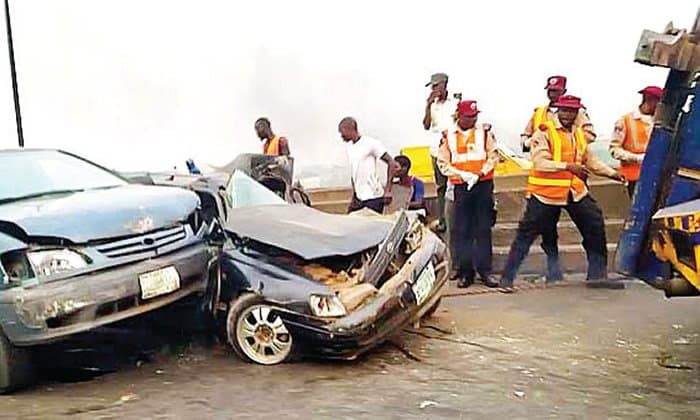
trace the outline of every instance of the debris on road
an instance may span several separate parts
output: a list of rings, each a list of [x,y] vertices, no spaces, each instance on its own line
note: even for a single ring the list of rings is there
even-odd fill
[[[422,401],[419,407],[420,409],[424,409],[432,406],[436,406],[438,405],[436,402],[428,400]]]

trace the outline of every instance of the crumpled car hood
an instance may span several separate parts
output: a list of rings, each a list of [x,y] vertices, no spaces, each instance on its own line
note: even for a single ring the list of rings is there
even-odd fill
[[[0,206],[0,222],[9,222],[20,228],[30,237],[52,237],[66,239],[75,243],[82,243],[92,240],[132,235],[155,229],[172,225],[186,219],[199,206],[199,199],[193,192],[178,188],[134,185],[104,189],[92,190],[54,197],[47,197],[4,204]]]
[[[365,250],[380,244],[388,234],[393,224],[390,220],[369,218],[365,216],[328,214],[303,205],[290,205],[284,204],[247,207],[232,209],[226,225],[226,229],[240,236],[283,249],[308,260],[333,256],[348,256]]]

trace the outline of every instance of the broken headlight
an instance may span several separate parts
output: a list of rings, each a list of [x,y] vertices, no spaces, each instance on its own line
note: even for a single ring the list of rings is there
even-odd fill
[[[346,309],[338,297],[334,295],[311,295],[309,299],[309,304],[313,314],[319,317],[338,317],[346,315]]]
[[[37,277],[43,277],[87,267],[89,261],[84,255],[66,248],[64,249],[55,249],[49,250],[31,251],[26,254],[30,262]]]

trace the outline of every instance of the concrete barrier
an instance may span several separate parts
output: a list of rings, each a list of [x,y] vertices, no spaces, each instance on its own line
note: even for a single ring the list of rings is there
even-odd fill
[[[494,254],[493,261],[495,273],[499,273],[503,267],[525,205],[526,175],[504,175],[495,178],[495,194],[498,210],[497,223],[493,231]],[[630,203],[625,187],[619,183],[602,178],[592,177],[589,181],[591,196],[598,202],[606,219],[606,235],[609,253],[609,267],[612,271],[613,254],[628,212]],[[580,244],[582,239],[577,229],[564,210],[558,226],[562,268],[568,272],[585,272],[586,268],[585,252]],[[323,211],[334,213],[346,213],[352,193],[350,188],[311,189],[309,192],[313,206]],[[538,239],[533,246],[521,269],[521,273],[545,273],[546,261]],[[434,217],[437,213],[436,186],[430,182],[426,187],[426,205],[430,216]]]

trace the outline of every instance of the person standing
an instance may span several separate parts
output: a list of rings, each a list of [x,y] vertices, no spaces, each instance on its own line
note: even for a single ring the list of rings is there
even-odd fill
[[[565,95],[567,91],[567,80],[566,76],[557,75],[548,77],[545,88],[548,100],[548,104],[539,106],[535,109],[524,130],[521,136],[521,142],[522,148],[525,153],[529,152],[531,139],[539,126],[546,121],[552,121],[556,110],[555,104],[561,96]],[[594,142],[597,136],[596,132],[585,108],[581,108],[578,112],[574,125],[583,129],[586,140],[590,143]]]
[[[454,200],[450,236],[455,251],[453,266],[458,276],[458,287],[465,288],[472,285],[477,271],[484,284],[490,287],[495,287],[499,284],[491,279],[492,261],[492,229],[494,201],[494,169],[498,159],[496,141],[489,124],[477,124],[479,110],[475,100],[464,100],[457,105],[457,123],[453,128],[444,131],[438,155],[438,167],[453,186]]]
[[[258,136],[263,143],[263,154],[270,156],[289,156],[290,154],[289,142],[286,138],[275,135],[271,128],[271,122],[266,118],[259,118],[255,123],[254,127]]]
[[[356,120],[351,117],[344,117],[339,124],[339,130],[342,140],[348,145],[347,150],[351,168],[351,179],[353,190],[353,196],[349,209],[350,213],[366,207],[381,214],[384,210],[384,205],[391,201],[391,192],[393,176],[398,170],[398,165],[379,141],[369,136],[360,135]],[[387,164],[386,183],[383,187],[377,172],[377,163],[381,160]]]
[[[654,122],[654,115],[657,107],[663,95],[663,89],[656,86],[648,86],[638,92],[642,95],[642,102],[636,110],[625,115],[618,120],[615,125],[609,148],[612,157],[620,161],[620,170],[628,182],[628,196],[632,198],[640,173],[641,165],[647,148]]]
[[[532,137],[539,126],[548,121],[553,121],[556,110],[555,104],[561,96],[566,94],[567,77],[559,75],[555,75],[547,78],[545,89],[548,100],[548,104],[536,107],[521,136],[522,151],[528,154]],[[551,222],[548,228],[544,228],[541,235],[541,247],[546,256],[547,266],[546,281],[551,283],[563,280],[563,276],[558,253],[558,241],[557,224],[559,220],[560,213],[552,214]],[[586,139],[589,143],[594,142],[596,135],[593,126],[584,108],[580,108],[576,117],[575,126],[582,128]]]
[[[447,88],[448,80],[448,75],[444,73],[437,73],[432,75],[426,86],[431,88],[426,104],[423,121],[423,126],[425,130],[430,130],[434,138],[430,148],[431,159],[433,166],[435,181],[437,189],[437,195],[439,207],[439,221],[437,230],[441,233],[446,230],[445,196],[447,185],[447,179],[440,171],[437,164],[438,151],[442,132],[449,129],[454,126],[455,121],[454,119],[458,103],[457,99],[449,97]]]
[[[507,291],[511,291],[514,279],[535,238],[551,226],[551,220],[559,216],[561,209],[566,209],[582,236],[588,262],[587,287],[625,288],[623,283],[607,281],[607,245],[602,210],[590,195],[585,182],[590,172],[623,182],[624,178],[620,173],[606,165],[593,154],[588,152],[588,145],[583,128],[574,124],[583,105],[578,97],[564,94],[553,104],[558,108],[553,120],[542,123],[532,138],[531,149],[533,164],[527,184],[528,198],[525,213],[519,224],[515,239],[512,243],[499,285]]]

